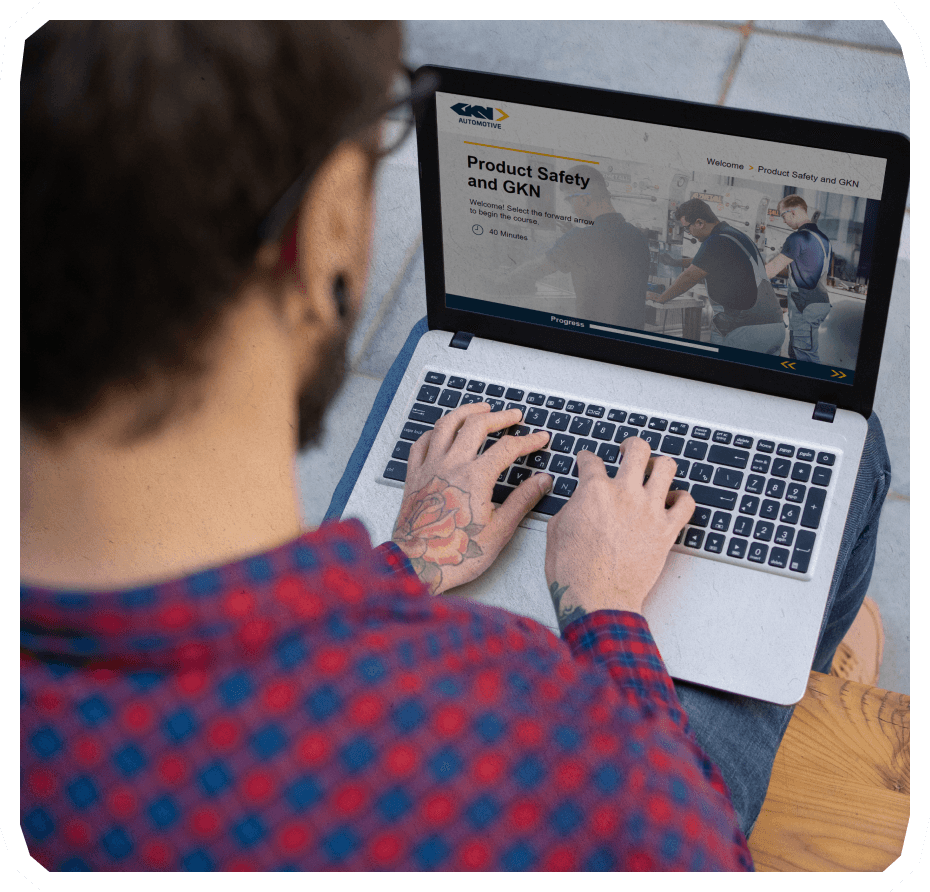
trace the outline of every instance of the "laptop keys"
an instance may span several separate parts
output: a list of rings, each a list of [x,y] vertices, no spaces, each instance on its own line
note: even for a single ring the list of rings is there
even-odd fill
[[[415,403],[411,409],[408,418],[411,420],[428,424],[434,424],[443,414],[443,409],[437,406],[426,405],[419,403]]]
[[[570,416],[564,413],[552,412],[546,425],[546,428],[555,431],[564,431],[568,428]]]
[[[588,436],[591,431],[593,423],[592,419],[584,417],[577,417],[573,419],[569,428],[569,433],[580,436]]]
[[[461,398],[461,394],[454,390],[448,389],[444,389],[439,397],[439,405],[449,408],[453,408],[457,407]],[[464,379],[460,379],[463,383],[464,387]]]
[[[792,552],[790,563],[790,569],[796,572],[803,573],[807,572],[810,562],[816,537],[814,533],[806,530],[799,530],[797,536],[794,548]]]
[[[816,467],[813,471],[811,482],[816,485],[825,487],[829,485],[831,478],[832,472],[829,468],[821,467]]]
[[[715,444],[711,446],[707,458],[712,463],[725,465],[733,468],[744,469],[748,465],[749,454],[748,452],[730,447]]]
[[[826,492],[824,489],[812,487],[808,492],[807,499],[804,506],[804,510],[801,519],[801,526],[816,530],[819,524],[826,498]],[[799,539],[802,533],[799,532]]]
[[[390,460],[387,465],[383,475],[385,478],[401,482],[405,482],[407,466],[406,462]]]
[[[423,384],[420,389],[416,399],[422,402],[431,404],[436,402],[440,392],[440,388],[438,386],[434,386],[427,384]]]
[[[794,573],[806,573],[810,567],[813,548],[831,483],[836,454],[733,432],[561,397],[438,372],[426,372],[382,477],[402,484],[405,480],[411,445],[444,415],[461,404],[486,401],[494,412],[519,407],[523,423],[490,434],[481,451],[491,447],[503,435],[525,436],[535,429],[553,432],[547,448],[522,457],[501,473],[492,498],[499,503],[532,473],[547,472],[554,476],[553,490],[532,509],[538,514],[554,516],[577,489],[578,466],[573,456],[584,450],[595,452],[604,462],[609,477],[616,477],[621,459],[619,445],[633,435],[648,441],[653,454],[674,456],[678,467],[670,489],[690,490],[698,505],[677,542],[685,548],[711,557],[719,555]]]

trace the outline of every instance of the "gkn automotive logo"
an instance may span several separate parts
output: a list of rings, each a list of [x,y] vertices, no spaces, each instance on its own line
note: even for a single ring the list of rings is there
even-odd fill
[[[502,109],[476,105],[471,105],[464,102],[460,102],[450,107],[459,117],[459,122],[479,126],[500,129],[500,122],[510,117]],[[499,116],[495,119],[495,110]]]

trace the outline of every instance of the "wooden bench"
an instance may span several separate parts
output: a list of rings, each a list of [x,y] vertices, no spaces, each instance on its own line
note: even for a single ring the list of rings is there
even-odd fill
[[[758,871],[882,871],[900,856],[909,817],[909,697],[813,672],[804,697],[796,708],[775,761],[767,797],[748,844]]]

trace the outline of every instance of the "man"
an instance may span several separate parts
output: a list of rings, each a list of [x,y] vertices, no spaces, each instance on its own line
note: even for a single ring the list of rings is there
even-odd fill
[[[751,239],[728,224],[719,220],[707,203],[700,199],[691,199],[678,206],[676,215],[682,228],[702,244],[692,262],[657,299],[662,304],[688,291],[701,281],[706,280],[708,294],[716,310],[710,343],[775,355],[779,354],[784,338],[784,325],[781,311],[770,284],[765,276],[761,256]]]
[[[492,561],[549,482],[544,474],[527,480],[497,509],[489,501],[498,471],[546,437],[506,438],[478,457],[485,436],[518,420],[475,404],[449,414],[413,447],[394,541],[375,548],[355,520],[302,531],[292,462],[298,444],[311,441],[339,374],[345,341],[364,292],[374,168],[388,146],[376,122],[388,107],[400,40],[394,25],[196,23],[94,24],[52,23],[27,40],[22,74],[22,155],[21,696],[22,828],[32,856],[49,869],[738,869],[752,866],[726,787],[733,791],[743,829],[752,829],[788,711],[671,683],[640,610],[694,501],[668,491],[676,466],[634,437],[615,480],[595,455],[579,455],[579,489],[550,525],[545,573],[562,629],[562,641],[528,620],[452,598],[430,598],[478,576]],[[829,659],[867,585],[882,487],[880,426],[864,459],[860,506],[844,540],[835,616],[817,658]],[[688,725],[727,759],[727,784]],[[461,545],[452,561],[438,534]]]
[[[789,316],[789,354],[792,359],[819,363],[818,344],[819,328],[830,312],[830,304],[825,282],[830,268],[831,250],[829,238],[809,219],[807,202],[799,195],[793,194],[785,197],[778,203],[778,211],[785,223],[793,232],[786,240],[780,253],[765,265],[766,277],[771,278],[783,274],[788,267],[797,290],[791,291],[788,298]]]
[[[642,330],[644,326],[650,255],[646,236],[614,209],[610,192],[600,171],[591,165],[578,165],[567,172],[577,182],[578,175],[589,180],[585,190],[576,185],[563,186],[573,219],[588,221],[570,229],[543,256],[529,261],[509,274],[499,286],[505,293],[516,289],[528,291],[538,279],[557,271],[570,273],[576,298],[575,315],[580,318]]]

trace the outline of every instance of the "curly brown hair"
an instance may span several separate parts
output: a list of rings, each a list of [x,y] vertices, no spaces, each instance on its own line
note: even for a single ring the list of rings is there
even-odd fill
[[[74,23],[52,22],[26,40],[21,81],[21,411],[23,422],[51,436],[92,409],[111,386],[142,385],[160,375],[198,372],[198,345],[215,327],[255,260],[258,224],[294,178],[307,166],[319,165],[340,140],[377,114],[399,59],[400,31],[394,23],[268,22],[212,22]]]

